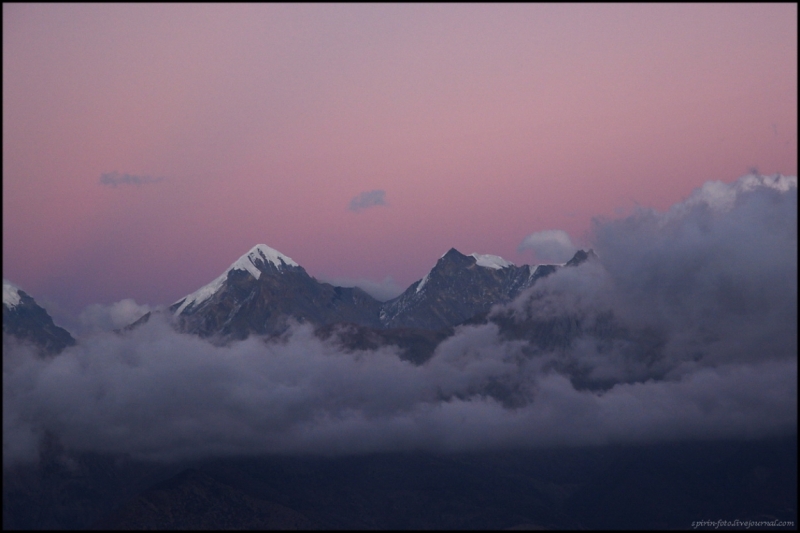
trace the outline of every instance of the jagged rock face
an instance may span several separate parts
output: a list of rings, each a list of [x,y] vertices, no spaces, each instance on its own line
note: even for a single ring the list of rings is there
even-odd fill
[[[258,266],[262,273],[258,280],[245,270],[229,270],[224,286],[211,297],[197,305],[189,307],[177,316],[179,329],[206,337],[218,335],[227,338],[242,339],[251,334],[278,334],[286,330],[288,318],[316,325],[324,325],[336,322],[352,322],[360,324],[378,326],[378,310],[381,304],[361,289],[337,287],[319,282],[307,274],[303,267],[284,265],[279,269],[269,262]],[[182,302],[178,302],[170,308],[174,313]]]
[[[32,343],[41,349],[43,354],[52,355],[60,353],[63,349],[76,343],[75,339],[64,329],[56,325],[45,309],[38,305],[35,300],[22,290],[18,290],[19,302],[14,305],[3,304],[3,333],[10,335],[20,340]]]
[[[479,265],[475,257],[462,254],[451,248],[437,263],[427,276],[420,281],[413,284],[400,296],[384,304],[381,311],[381,324],[387,328],[411,328],[438,329],[459,324],[477,315],[487,313],[493,305],[511,301],[523,290],[531,286],[540,278],[555,272],[557,265],[541,265],[532,269],[528,264],[518,267],[510,264],[501,268],[493,268]]]
[[[577,266],[590,259],[595,259],[598,257],[591,248],[588,252],[583,250],[578,250],[572,258],[564,266]]]

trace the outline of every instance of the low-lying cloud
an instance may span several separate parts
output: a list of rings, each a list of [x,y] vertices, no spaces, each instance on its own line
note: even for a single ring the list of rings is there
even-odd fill
[[[78,319],[81,327],[84,332],[107,331],[122,328],[134,322],[147,313],[153,311],[152,307],[146,304],[141,305],[136,303],[134,299],[127,298],[109,305],[93,304],[88,306],[79,314]]]
[[[371,190],[362,192],[358,195],[350,200],[349,206],[349,210],[355,212],[359,212],[365,209],[377,206],[386,206],[388,205],[385,199],[385,190]]]
[[[126,173],[120,173],[115,171],[101,174],[100,179],[100,183],[107,186],[116,187],[120,185],[141,185],[161,182],[166,178],[160,177],[155,177],[147,175],[138,175]]]
[[[596,221],[594,245],[599,258],[544,278],[509,305],[496,307],[488,324],[459,327],[422,366],[402,360],[393,346],[372,350],[345,350],[335,336],[321,341],[307,325],[294,325],[279,343],[256,338],[217,347],[195,336],[176,333],[161,315],[125,335],[98,331],[52,359],[42,359],[4,337],[3,416],[4,465],[35,460],[38,443],[46,431],[57,435],[67,450],[124,453],[155,460],[266,453],[344,454],[407,450],[472,450],[716,438],[749,438],[797,432],[797,206],[796,178],[706,186],[664,214],[644,209],[622,220]]]

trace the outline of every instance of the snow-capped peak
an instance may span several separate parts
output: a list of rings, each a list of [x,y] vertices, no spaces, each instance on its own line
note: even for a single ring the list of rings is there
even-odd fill
[[[499,256],[488,254],[480,254],[474,253],[469,255],[474,258],[478,266],[497,270],[514,266],[512,262],[506,260]],[[419,282],[414,293],[419,293],[422,291],[429,279],[431,271],[429,271]],[[449,253],[455,249],[452,249],[441,256],[440,261]]]
[[[215,294],[223,285],[227,278],[229,272],[233,270],[244,270],[248,272],[256,279],[260,279],[261,271],[256,265],[256,261],[262,261],[266,263],[271,263],[280,271],[284,265],[291,266],[299,266],[296,262],[284,254],[264,244],[258,244],[242,256],[220,275],[210,283],[187,296],[176,301],[175,303],[183,302],[175,312],[176,315],[181,313],[191,305],[201,303]]]
[[[236,261],[226,272],[235,269],[248,271],[257,279],[259,279],[261,272],[256,266],[255,262],[260,259],[266,263],[270,261],[276,268],[281,269],[284,263],[290,266],[299,266],[297,263],[287,256],[272,248],[263,244],[258,244]]]
[[[500,269],[514,266],[513,263],[506,260],[499,256],[488,254],[482,254],[472,253],[471,256],[476,259],[476,265],[497,270]]]
[[[20,302],[19,288],[14,285],[6,279],[3,279],[3,303],[7,308],[12,308],[19,304]]]

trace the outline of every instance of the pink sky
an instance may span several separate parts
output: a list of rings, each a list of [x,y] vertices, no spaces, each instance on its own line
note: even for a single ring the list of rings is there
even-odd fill
[[[531,232],[565,229],[577,246],[590,245],[591,217],[624,215],[638,205],[664,210],[707,180],[733,181],[755,167],[762,173],[797,174],[797,5],[239,5],[3,5],[3,275],[58,312],[76,313],[91,303],[109,304],[127,297],[148,305],[170,303],[210,281],[257,242],[287,253],[316,278],[384,281],[389,275],[401,289],[423,276],[447,249],[500,255],[518,264],[537,262],[530,252],[517,253],[517,247]],[[388,204],[353,212],[347,208],[352,198],[369,190],[383,190]],[[101,175],[113,172],[154,179],[143,184],[102,185]]]

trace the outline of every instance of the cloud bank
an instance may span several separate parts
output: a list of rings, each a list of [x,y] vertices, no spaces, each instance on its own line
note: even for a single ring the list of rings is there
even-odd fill
[[[358,195],[350,200],[349,206],[348,210],[355,212],[359,212],[365,209],[377,206],[384,206],[388,205],[385,199],[385,190],[372,190],[362,192]]]
[[[320,341],[306,325],[295,325],[280,343],[254,338],[221,347],[175,331],[159,316],[124,336],[100,331],[47,361],[4,337],[3,412],[4,465],[36,460],[38,442],[46,431],[57,435],[68,450],[125,453],[141,458],[166,461],[200,457],[268,453],[346,454],[406,450],[472,450],[693,439],[749,438],[797,432],[797,178],[748,177],[731,184],[708,184],[664,214],[646,209],[620,220],[597,220],[593,245],[600,259],[547,276],[509,305],[496,307],[488,324],[459,327],[422,366],[399,359],[397,348],[345,351],[334,337]]]
[[[101,184],[110,186],[115,188],[120,185],[140,185],[152,183],[157,183],[163,181],[164,177],[155,177],[147,175],[139,175],[115,172],[102,173],[99,179]]]
[[[564,263],[570,259],[578,249],[573,244],[568,234],[562,230],[546,230],[533,233],[524,238],[518,247],[519,253],[529,249],[534,253],[538,261],[545,263]]]

